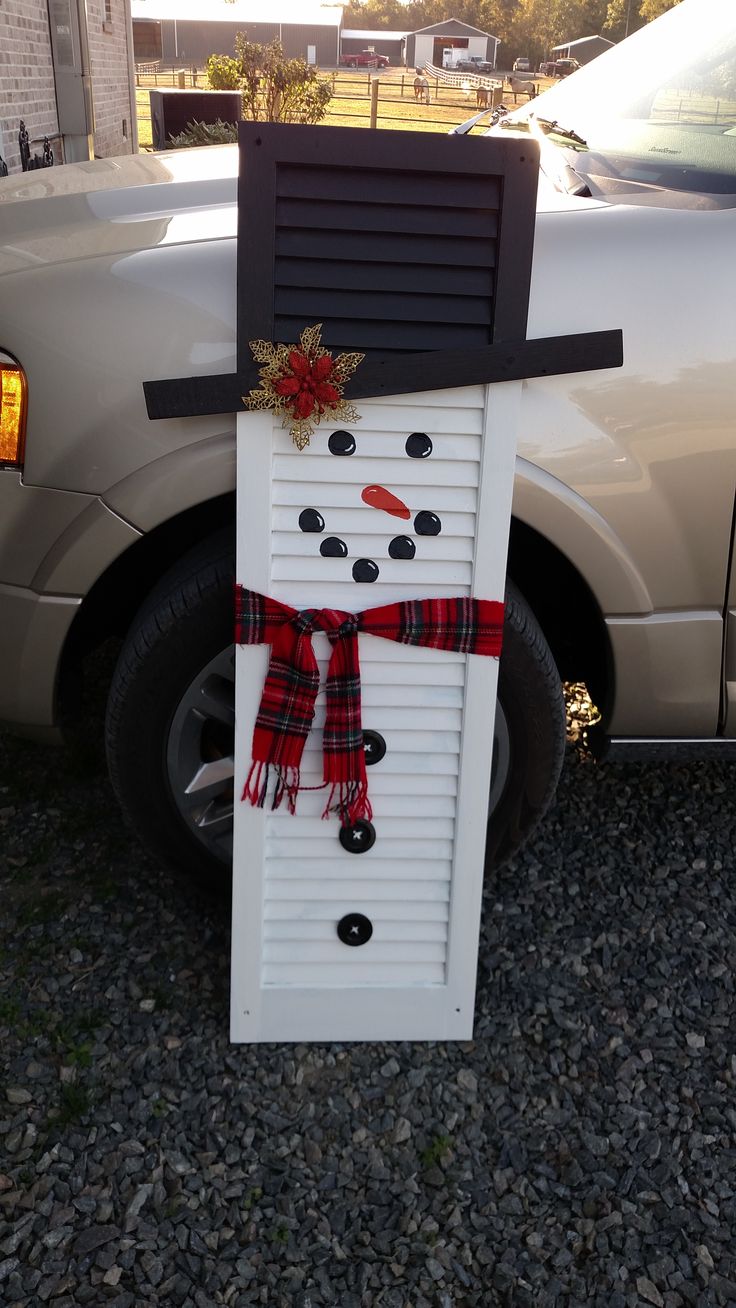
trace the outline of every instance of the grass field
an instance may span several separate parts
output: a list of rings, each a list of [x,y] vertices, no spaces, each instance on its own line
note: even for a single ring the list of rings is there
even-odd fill
[[[431,104],[416,104],[413,93],[413,69],[389,68],[377,73],[343,70],[325,74],[333,79],[334,91],[324,123],[328,125],[366,127],[370,125],[370,82],[377,77],[379,88],[377,125],[380,129],[423,131],[445,133],[477,112],[475,90],[469,77],[465,87],[456,88],[430,83]],[[698,97],[687,91],[669,90],[661,93],[652,112],[653,121],[732,125],[736,123],[736,106],[733,101],[705,96]],[[155,86],[175,85],[176,77],[172,69],[157,73],[141,75],[136,95],[140,150],[152,149],[149,90]],[[507,90],[503,101],[509,107],[526,102],[527,97]],[[542,91],[555,84],[554,79],[535,77],[534,82]],[[198,72],[197,87],[206,88],[205,74]],[[184,72],[187,86],[192,85],[191,71]],[[485,119],[477,130],[485,130]]]
[[[430,104],[417,104],[414,99],[412,70],[390,68],[380,73],[377,126],[382,129],[438,132],[444,134],[477,112],[475,90],[469,79],[465,89],[430,84]],[[335,90],[324,121],[325,125],[362,127],[370,126],[370,88],[372,79],[368,74],[339,71],[333,74]],[[154,77],[142,76],[136,94],[140,149],[152,149],[149,90],[154,86]],[[512,108],[516,97],[509,91],[503,101]],[[534,79],[544,88],[551,83],[549,79]],[[166,86],[162,74],[158,74],[157,85]],[[200,74],[197,82],[201,86],[205,83],[204,75]],[[520,95],[517,103],[524,103],[527,97]]]

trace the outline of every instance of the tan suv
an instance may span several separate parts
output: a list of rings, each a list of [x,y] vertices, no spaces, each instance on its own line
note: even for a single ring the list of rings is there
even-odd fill
[[[736,445],[736,14],[720,0],[685,0],[668,14],[510,117],[503,129],[536,135],[543,144],[529,337],[623,328],[625,363],[621,370],[531,380],[525,384],[509,561],[510,603],[502,670],[492,799],[491,853],[502,858],[528,831],[554,791],[563,748],[560,678],[587,682],[609,739],[641,754],[653,744],[722,750],[736,735],[736,607],[732,566]],[[0,181],[0,683],[0,722],[49,740],[72,714],[84,654],[111,633],[122,639],[120,658],[109,687],[107,741],[111,772],[119,797],[145,843],[176,863],[219,869],[228,865],[232,804],[232,551],[235,473],[233,417],[148,421],[143,380],[234,370],[236,150],[219,147],[65,166]]]

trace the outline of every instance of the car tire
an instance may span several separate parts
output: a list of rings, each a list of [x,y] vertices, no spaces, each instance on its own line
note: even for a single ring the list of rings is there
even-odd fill
[[[561,682],[555,662],[544,635],[531,610],[512,582],[507,584],[502,656],[499,668],[497,719],[494,740],[494,775],[492,779],[486,857],[486,869],[503,865],[528,837],[547,810],[557,788],[565,751],[565,710]]]
[[[232,531],[224,531],[202,543],[170,570],[150,594],[131,626],[111,680],[106,718],[106,745],[110,778],[121,808],[143,845],[167,865],[190,872],[225,890],[229,884],[233,795],[232,777],[234,660],[232,643],[234,570]],[[554,794],[564,753],[564,708],[559,677],[545,638],[524,600],[510,583],[508,589],[494,749],[494,772],[486,867],[498,866],[521,844],[539,820]]]
[[[194,685],[207,686],[205,673],[215,654],[231,648],[233,623],[234,547],[232,530],[223,530],[193,549],[159,581],[136,616],[124,642],[109,687],[106,721],[106,749],[110,778],[121,808],[142,844],[170,866],[227,885],[231,854],[232,780],[226,777],[212,798],[213,810],[187,813],[186,778],[177,775],[169,753],[169,741],[181,707]],[[234,708],[224,688],[222,717],[217,718],[217,698],[206,704],[199,735],[196,702],[191,707],[191,731],[182,733],[182,753],[188,741],[194,772],[199,758],[202,768],[233,755]],[[223,665],[221,680],[227,680],[227,666]]]

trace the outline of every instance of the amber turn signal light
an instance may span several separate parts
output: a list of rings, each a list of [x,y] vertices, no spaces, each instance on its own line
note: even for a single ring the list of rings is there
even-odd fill
[[[23,462],[25,434],[26,406],[26,380],[22,369],[16,364],[0,359],[0,465],[9,465],[20,467]]]

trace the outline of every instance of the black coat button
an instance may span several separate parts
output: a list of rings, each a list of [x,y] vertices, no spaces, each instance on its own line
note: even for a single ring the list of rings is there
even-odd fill
[[[363,733],[363,741],[365,764],[369,766],[378,762],[386,755],[386,744],[384,739],[380,733],[372,730],[365,730]]]
[[[337,925],[337,934],[342,943],[351,946],[359,946],[368,942],[373,934],[372,924],[367,917],[359,913],[352,913],[344,916]]]
[[[340,843],[346,851],[357,854],[365,852],[374,845],[376,838],[375,829],[370,821],[360,818],[350,826],[341,827],[339,834]]]

